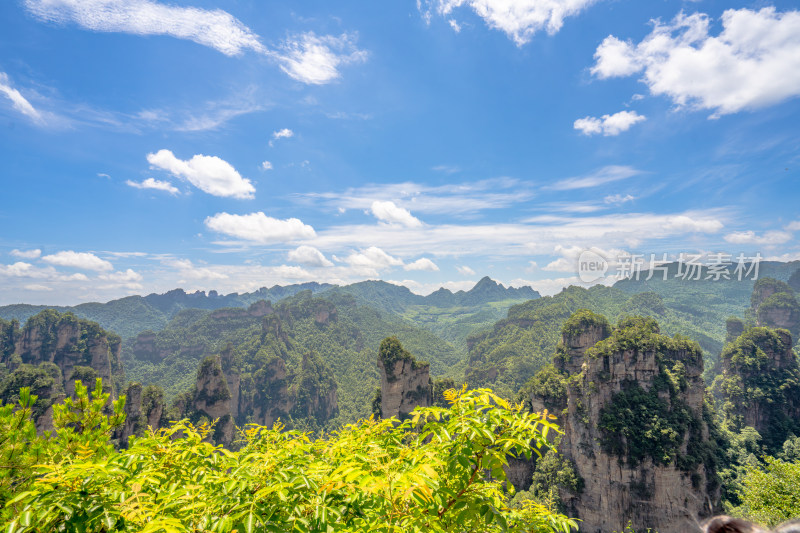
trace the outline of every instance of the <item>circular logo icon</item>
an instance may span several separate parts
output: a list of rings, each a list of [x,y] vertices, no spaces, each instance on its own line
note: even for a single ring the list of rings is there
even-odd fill
[[[580,280],[585,283],[591,283],[605,276],[609,268],[608,261],[601,255],[591,250],[584,250],[580,255],[578,259],[577,272]]]

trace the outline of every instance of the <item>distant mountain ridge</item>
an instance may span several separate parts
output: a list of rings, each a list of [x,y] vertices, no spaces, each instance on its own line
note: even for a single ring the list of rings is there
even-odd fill
[[[331,291],[335,293],[351,295],[362,303],[390,312],[399,313],[412,305],[428,305],[438,307],[473,306],[510,299],[523,300],[539,298],[539,293],[529,287],[515,288],[505,287],[487,277],[482,278],[471,290],[453,292],[442,288],[427,296],[415,295],[407,287],[377,280],[366,281],[344,286],[312,282],[284,286],[276,285],[270,288],[263,287],[250,293],[231,293],[223,296],[214,290],[189,293],[179,288],[160,294],[153,293],[146,296],[130,296],[103,303],[92,302],[71,306],[60,306],[17,304],[0,307],[0,317],[7,320],[16,319],[23,323],[29,318],[46,309],[54,309],[60,312],[71,312],[79,317],[94,321],[125,338],[132,337],[145,330],[159,331],[165,328],[171,319],[184,309],[216,310],[222,308],[238,307],[245,308],[260,300],[270,301],[274,303],[308,290],[315,294]]]

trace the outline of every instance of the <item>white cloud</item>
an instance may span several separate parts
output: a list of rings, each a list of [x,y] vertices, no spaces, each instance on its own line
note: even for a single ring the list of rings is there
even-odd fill
[[[625,179],[642,174],[642,171],[629,166],[610,165],[602,168],[589,175],[565,179],[557,182],[549,188],[559,190],[569,190],[594,187]]]
[[[710,18],[702,13],[687,15],[680,13],[668,25],[655,20],[652,32],[636,45],[609,35],[597,49],[592,73],[601,78],[628,76],[643,71],[642,81],[648,85],[651,94],[668,96],[676,105],[713,110],[712,117],[769,106],[800,95],[800,11],[777,12],[773,6],[756,11],[747,9],[726,9],[721,18],[723,30],[716,36],[709,35]]]
[[[794,221],[790,223],[784,228],[788,231],[796,231],[800,230],[800,221]]]
[[[0,93],[6,96],[11,101],[12,107],[35,122],[40,123],[43,121],[43,117],[23,95],[16,89],[10,86],[7,74],[3,72],[0,72]]]
[[[408,210],[397,206],[393,201],[374,201],[371,206],[371,213],[379,220],[391,224],[398,224],[410,228],[422,227],[422,222],[411,214]]]
[[[604,198],[604,203],[608,204],[621,205],[630,201],[634,201],[635,197],[629,194],[625,195],[617,194],[609,195]]]
[[[273,168],[273,166],[271,162],[267,160],[266,160],[261,163],[261,169],[266,171],[267,170],[272,170]]]
[[[442,288],[455,292],[462,290],[466,291],[474,287],[476,282],[471,280],[424,283],[419,282],[415,280],[395,280],[387,279],[385,282],[406,287],[413,292],[420,295],[427,295]]]
[[[289,138],[293,137],[294,133],[291,129],[287,128],[283,128],[283,129],[273,132],[272,136],[273,140],[279,139],[282,138]]]
[[[175,157],[171,150],[163,149],[147,155],[148,162],[154,167],[166,170],[176,177],[187,180],[196,187],[209,194],[216,196],[249,199],[254,197],[255,189],[250,180],[244,178],[227,162],[216,156],[195,155],[189,160],[181,160]]]
[[[546,264],[547,265],[541,268],[545,271],[564,272],[576,272],[576,265],[575,261],[567,259],[563,257]]]
[[[787,232],[774,230],[767,231],[760,236],[753,231],[734,232],[724,236],[724,240],[730,243],[737,244],[777,245],[786,243],[792,240],[792,234]]]
[[[579,130],[586,135],[600,134],[601,133],[605,136],[615,136],[629,129],[636,123],[646,120],[645,116],[639,114],[635,111],[621,111],[611,115],[606,114],[599,118],[588,116],[574,121],[574,129]]]
[[[240,239],[262,244],[293,241],[299,239],[308,239],[316,236],[314,229],[296,218],[291,218],[283,220],[273,218],[266,215],[262,212],[258,212],[245,215],[236,215],[223,212],[205,219],[205,225],[211,230]]]
[[[60,23],[73,22],[87,29],[102,32],[121,32],[142,35],[167,35],[177,38],[190,40],[230,56],[238,55],[247,49],[266,54],[266,49],[260,42],[258,36],[233,16],[222,10],[205,10],[200,8],[171,6],[147,0],[25,0],[26,7],[32,14],[45,21]]]
[[[458,272],[462,275],[468,276],[475,275],[475,271],[471,268],[469,266],[463,265],[465,266],[457,266],[456,268]]]
[[[276,140],[283,138],[290,138],[294,136],[294,132],[288,128],[284,128],[273,132],[272,138],[269,142],[269,147],[273,147]]]
[[[366,52],[357,48],[355,44],[355,36],[344,34],[337,37],[329,35],[317,36],[313,31],[292,37],[284,42],[280,51],[269,53],[278,60],[281,69],[292,78],[307,84],[326,84],[340,77],[339,68],[344,65],[365,61],[367,56]]]
[[[552,35],[559,31],[565,18],[577,15],[596,0],[424,0],[427,10],[424,14],[428,20],[432,9],[443,17],[449,16],[454,9],[463,6],[468,6],[492,28],[503,31],[520,47],[529,41],[537,31],[545,30]]]
[[[455,19],[450,19],[449,18],[448,23],[451,27],[456,33],[460,33],[461,29],[461,27]]]
[[[471,256],[516,257],[549,254],[556,245],[574,245],[583,247],[600,246],[605,248],[622,247],[640,247],[644,241],[660,247],[671,246],[685,246],[688,239],[697,240],[722,230],[724,221],[732,217],[726,210],[709,208],[702,211],[660,214],[648,213],[618,213],[599,216],[556,216],[549,214],[532,217],[516,223],[487,223],[427,225],[411,231],[404,227],[384,224],[370,225],[366,224],[331,226],[319,231],[318,236],[303,243],[325,251],[333,251],[352,246],[368,247],[379,241],[387,252],[400,257],[412,257],[429,250],[438,257],[446,256],[461,257],[467,254]]]
[[[62,251],[54,254],[43,256],[42,260],[53,265],[62,266],[97,271],[104,271],[113,270],[113,265],[109,262],[98,257],[92,253],[84,252]]]
[[[35,291],[51,291],[55,290],[51,287],[40,284],[28,284],[23,286],[26,290]]]
[[[470,182],[455,183],[433,186],[411,182],[383,184],[370,184],[340,192],[308,193],[295,195],[295,199],[300,203],[311,204],[322,200],[330,209],[351,209],[370,210],[372,205],[376,200],[387,201],[408,206],[416,212],[454,215],[461,216],[488,209],[503,209],[513,205],[527,202],[535,196],[532,184],[511,178],[503,177]],[[433,168],[446,172],[446,169]]]
[[[417,260],[404,266],[405,271],[427,271],[432,272],[439,271],[439,268],[434,262],[427,258],[421,258]]]
[[[326,267],[330,267],[334,264],[329,260],[317,249],[313,247],[303,245],[294,250],[291,250],[288,254],[288,260],[311,266]]]
[[[105,290],[124,288],[130,290],[139,290],[143,289],[143,285],[139,283],[143,278],[141,274],[131,269],[127,269],[126,271],[120,271],[107,274],[99,274],[98,279],[107,283],[98,285],[98,288]]]
[[[347,256],[343,261],[359,270],[367,275],[371,272],[375,272],[395,266],[399,266],[403,264],[402,260],[392,256],[380,248],[371,245],[369,248],[360,252],[354,252]]]
[[[154,179],[155,178],[148,178],[141,182],[135,182],[131,180],[126,180],[126,184],[129,186],[140,189],[153,189],[167,192],[173,195],[179,194],[179,190],[168,182]]]
[[[131,269],[127,269],[126,271],[119,271],[106,274],[99,274],[98,279],[106,281],[123,282],[135,282],[140,281],[143,279],[142,275],[135,271]]]
[[[21,258],[26,259],[35,259],[41,256],[41,249],[25,250],[26,251],[15,249],[10,252],[12,256]]]

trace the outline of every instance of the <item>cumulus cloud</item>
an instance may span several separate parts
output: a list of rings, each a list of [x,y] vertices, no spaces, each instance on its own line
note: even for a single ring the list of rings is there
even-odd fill
[[[468,266],[457,266],[456,268],[458,272],[462,275],[469,276],[475,275],[475,271],[471,268]]]
[[[397,206],[393,201],[374,201],[371,206],[371,213],[379,220],[391,224],[398,224],[406,227],[413,228],[422,226],[422,222],[411,214],[408,210]]]
[[[206,218],[205,225],[213,231],[244,240],[262,244],[293,241],[299,239],[312,238],[316,236],[314,229],[296,218],[282,220],[270,217],[261,212],[244,215],[236,215],[223,212]]]
[[[367,52],[357,49],[355,35],[343,34],[337,37],[329,35],[318,36],[313,32],[308,32],[293,37],[284,42],[280,50],[270,54],[277,59],[281,69],[292,78],[307,84],[326,84],[340,77],[339,68],[344,65],[366,61]]]
[[[293,137],[294,133],[291,129],[287,128],[283,128],[283,129],[273,132],[272,136],[273,140],[279,139],[282,138],[289,138]]]
[[[148,0],[25,0],[25,5],[30,12],[41,20],[63,24],[71,22],[89,30],[101,32],[121,32],[142,35],[167,35],[177,38],[190,40],[230,56],[238,55],[249,49],[261,53],[267,52],[257,35],[229,13],[222,10],[205,10],[200,8],[172,6]]]
[[[42,122],[43,118],[39,111],[35,109],[31,103],[16,89],[10,86],[8,77],[6,73],[0,72],[0,94],[3,94],[11,103],[14,109],[36,122]]]
[[[359,252],[354,252],[347,256],[343,261],[353,267],[364,270],[375,272],[395,266],[399,266],[403,264],[402,260],[392,256],[380,248],[373,246]]]
[[[786,226],[785,229],[789,231],[796,231],[800,230],[800,221],[793,221]]]
[[[41,249],[26,250],[22,250],[14,249],[9,254],[13,256],[25,259],[35,259],[41,256]]]
[[[137,282],[143,279],[142,275],[135,271],[131,269],[127,269],[126,271],[119,271],[106,274],[100,274],[97,278],[105,281],[126,282]]]
[[[291,250],[288,254],[288,260],[311,266],[326,267],[330,267],[334,264],[329,260],[317,249],[311,246],[303,245],[294,250]]]
[[[42,257],[42,261],[46,262],[53,265],[70,267],[87,270],[100,271],[106,271],[113,270],[113,265],[109,262],[100,258],[93,254],[88,252],[60,251],[60,252]]]
[[[800,95],[800,11],[779,12],[773,7],[765,7],[758,11],[743,8],[726,10],[721,17],[722,30],[716,37],[709,34],[711,19],[704,13],[687,14],[680,13],[670,23],[654,22],[654,30],[640,42],[623,41],[614,36],[608,36],[597,48],[592,73],[600,78],[621,77],[643,72],[642,80],[649,87],[651,94],[667,96],[677,105],[713,110],[712,117],[769,106]]]
[[[231,197],[241,199],[250,199],[254,197],[255,189],[250,180],[242,177],[232,165],[218,157],[199,154],[188,160],[180,160],[169,150],[163,149],[147,155],[148,162],[154,167],[168,171],[174,176],[189,181],[192,185],[209,194],[221,197]]]
[[[139,290],[143,288],[141,282],[143,278],[141,274],[131,269],[127,269],[126,271],[119,271],[106,274],[99,274],[98,279],[102,281],[109,282],[99,286],[98,288],[107,289],[125,288],[131,290]]]
[[[615,136],[629,129],[636,123],[646,120],[645,116],[639,114],[635,111],[621,111],[611,115],[606,114],[599,118],[590,116],[575,120],[573,128],[580,131],[586,135],[601,134],[605,136]]]
[[[550,188],[557,190],[569,190],[594,187],[629,178],[641,174],[641,171],[629,166],[611,165],[602,168],[588,175],[565,179],[555,183]]]
[[[266,160],[261,163],[261,169],[267,171],[265,170],[269,170],[273,169],[273,166],[271,162],[267,160]]]
[[[439,268],[434,262],[427,258],[421,258],[417,260],[404,266],[405,271],[427,271],[432,272],[439,271]]]
[[[179,194],[179,190],[168,182],[154,179],[155,178],[148,178],[141,182],[137,182],[130,180],[126,180],[126,184],[129,186],[140,189],[152,189],[167,192],[173,195]]]
[[[502,31],[519,46],[526,45],[537,31],[545,30],[552,35],[559,31],[565,18],[578,14],[597,0],[425,0],[417,4],[426,6],[425,17],[429,19],[432,11],[446,18],[458,7],[467,6],[483,19],[489,27]]]
[[[784,231],[771,230],[759,235],[752,231],[733,232],[724,236],[724,240],[730,243],[737,244],[775,245],[783,244],[792,240],[792,234]]]

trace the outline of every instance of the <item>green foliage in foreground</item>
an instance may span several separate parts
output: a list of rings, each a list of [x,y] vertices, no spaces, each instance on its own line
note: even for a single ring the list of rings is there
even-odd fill
[[[418,409],[405,422],[364,420],[315,441],[300,432],[249,425],[242,433],[242,448],[236,453],[207,442],[211,427],[178,422],[168,428],[131,439],[128,449],[115,451],[107,445],[114,426],[120,423],[123,399],[114,403],[114,414],[106,418],[108,395],[98,386],[91,400],[84,386],[76,386],[76,400],[58,407],[54,421],[58,438],[38,438],[28,425],[0,444],[0,457],[15,464],[13,484],[3,477],[3,530],[9,532],[192,532],[199,531],[232,532],[272,531],[321,532],[350,531],[569,532],[576,522],[533,502],[512,510],[502,489],[506,457],[511,453],[529,455],[547,447],[547,433],[559,429],[542,415],[524,412],[521,405],[511,405],[488,390],[448,390],[445,395],[451,407]],[[18,410],[0,407],[0,427],[24,426],[31,398],[22,397]],[[36,453],[35,462],[27,454]]]
[[[734,513],[764,524],[773,527],[783,522],[800,516],[800,492],[798,488],[800,484],[800,461],[787,462],[771,457],[764,457],[765,465],[752,464],[748,466],[742,483],[743,487],[741,496],[742,504]]]

